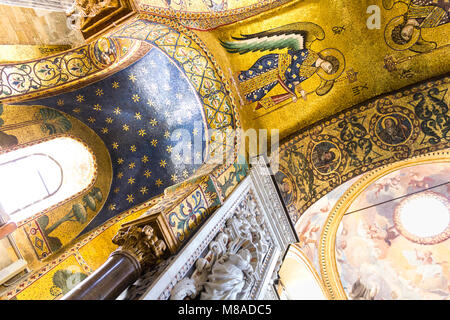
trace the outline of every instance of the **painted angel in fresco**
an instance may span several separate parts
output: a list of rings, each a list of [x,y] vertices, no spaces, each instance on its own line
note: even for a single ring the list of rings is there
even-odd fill
[[[386,178],[379,181],[374,184],[375,192],[375,198],[379,198],[381,192],[384,191],[388,193],[389,189],[399,190],[401,181],[399,177],[394,177],[392,178]]]
[[[402,251],[403,256],[405,257],[410,265],[416,267],[416,271],[421,277],[416,280],[421,287],[426,289],[445,290],[448,288],[448,283],[444,271],[443,265],[447,263],[447,261],[436,261],[433,254],[430,250],[419,251],[415,248],[414,251],[410,250],[406,250]]]
[[[417,189],[423,188],[427,188],[431,186],[434,182],[434,179],[431,178],[427,176],[423,177],[421,177],[415,172],[411,173],[410,174],[410,180],[408,184],[408,186],[410,186],[413,188],[419,188]]]
[[[321,224],[313,224],[310,219],[302,229],[297,232],[299,240],[298,244],[303,250],[308,257],[313,257],[314,253],[317,249],[317,243],[319,235],[318,234],[321,228]]]
[[[434,28],[446,24],[450,21],[450,1],[446,0],[411,0],[408,2],[392,0],[383,0],[383,4],[384,8],[390,10],[398,2],[402,2],[408,5],[408,8],[404,15],[393,18],[386,27],[385,32],[386,43],[394,50],[404,50],[408,49],[414,52],[423,53],[433,51],[437,46],[436,42],[427,41],[422,38],[421,33],[421,28]]]
[[[392,246],[392,241],[400,235],[396,229],[395,226],[385,226],[382,228],[376,223],[373,224],[368,226],[367,234],[370,239],[375,240],[381,240],[385,242],[388,246]]]
[[[308,94],[300,85],[316,73],[321,79],[321,84],[314,92],[320,96],[327,94],[332,88],[336,79],[341,75],[345,68],[345,58],[339,50],[332,48],[325,49],[317,53],[310,48],[314,40],[322,40],[326,37],[324,31],[319,25],[308,22],[300,22],[286,25],[258,33],[246,35],[239,37],[232,37],[235,41],[221,41],[222,46],[229,52],[243,54],[250,52],[265,51],[273,51],[279,49],[288,49],[283,53],[270,53],[261,57],[248,69],[239,73],[238,78],[240,89],[248,103],[257,102],[256,110],[262,107],[268,108],[290,99],[294,102],[298,99],[298,92],[305,101]],[[277,85],[281,86],[286,93],[274,96],[266,97],[269,92]]]

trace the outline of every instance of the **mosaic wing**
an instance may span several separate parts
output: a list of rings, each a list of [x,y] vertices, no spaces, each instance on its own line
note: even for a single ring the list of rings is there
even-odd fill
[[[235,41],[221,41],[222,46],[229,52],[243,54],[250,52],[263,51],[272,51],[278,49],[286,49],[299,50],[308,48],[313,41],[324,39],[325,35],[324,31],[319,25],[309,22],[300,22],[286,25],[258,33],[243,35],[240,37],[232,37]]]

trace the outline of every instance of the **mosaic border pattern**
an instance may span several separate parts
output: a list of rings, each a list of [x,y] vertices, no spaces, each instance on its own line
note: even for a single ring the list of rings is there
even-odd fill
[[[444,76],[439,79],[419,83],[359,105],[319,122],[300,132],[285,138],[279,148],[280,162],[279,172],[286,176],[294,190],[291,195],[291,199],[286,205],[291,214],[291,220],[295,223],[301,215],[315,202],[338,186],[354,177],[385,165],[416,156],[450,147],[450,123],[442,122],[448,115],[448,85],[450,81],[450,77]],[[381,123],[385,118],[394,116],[404,121],[404,128],[411,133],[395,143],[381,141],[376,128],[376,123]],[[317,165],[319,161],[313,158],[316,149],[328,145],[337,150],[341,157],[336,157],[334,164],[326,163],[331,166],[329,172],[320,172]],[[444,126],[438,133],[434,132],[429,128],[429,124],[434,121]],[[381,148],[380,143],[384,144]],[[426,110],[430,111],[429,115]]]
[[[27,61],[20,63],[0,64],[0,99],[2,103],[9,102],[16,102],[41,97],[46,94],[60,92],[65,89],[70,89],[74,86],[83,86],[102,77],[108,76],[112,71],[116,71],[128,65],[128,61],[135,61],[134,55],[142,56],[141,43],[131,40],[106,38],[114,44],[116,49],[115,58],[111,65],[106,65],[99,60],[96,54],[96,46],[99,40],[77,48],[37,60]]]
[[[140,4],[140,10],[146,13],[176,19],[182,25],[188,28],[203,31],[211,30],[219,27],[225,25],[240,21],[291,2],[293,0],[264,0],[249,6],[218,12],[191,12],[179,11],[167,8],[157,7],[146,4]]]

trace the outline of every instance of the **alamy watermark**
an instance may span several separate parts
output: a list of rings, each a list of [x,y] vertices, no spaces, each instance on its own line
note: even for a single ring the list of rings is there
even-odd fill
[[[173,145],[170,152],[172,164],[176,167],[181,167],[185,165],[199,165],[206,163],[221,165],[223,164],[230,165],[236,163],[242,165],[246,163],[254,166],[257,157],[263,155],[270,156],[270,165],[273,172],[278,171],[279,163],[278,158],[279,136],[279,129],[273,129],[269,130],[263,129],[250,129],[246,130],[240,129],[230,129],[229,127],[222,129],[209,129],[205,131],[201,122],[195,122],[193,131],[183,128],[175,129],[171,134],[170,139]],[[236,157],[235,151],[236,145],[239,145],[239,149],[246,157]]]

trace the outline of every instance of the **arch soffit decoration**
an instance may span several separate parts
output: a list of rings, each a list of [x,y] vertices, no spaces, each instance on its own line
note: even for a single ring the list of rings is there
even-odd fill
[[[141,13],[148,14],[174,19],[184,26],[194,30],[205,31],[216,29],[216,28],[246,19],[259,14],[282,6],[293,1],[291,0],[263,0],[246,6],[220,11],[198,11],[178,10],[160,7],[154,5],[141,3],[139,5]]]
[[[341,282],[335,256],[335,244],[337,231],[343,217],[351,205],[366,188],[373,183],[383,177],[393,172],[403,168],[424,164],[450,162],[450,150],[446,149],[414,157],[377,168],[362,177],[354,183],[338,201],[332,209],[325,221],[320,238],[320,241],[318,249],[320,269],[323,283],[327,294],[330,299],[340,300],[344,300],[348,299]]]
[[[2,81],[0,85],[0,101],[4,103],[25,101],[54,95],[76,88],[82,87],[102,79],[126,67],[144,56],[152,47],[143,42],[130,39],[113,39],[106,36],[82,46],[40,59],[10,63],[0,64],[0,76]],[[99,43],[106,40],[110,46],[109,63],[101,59],[102,52],[99,48]]]
[[[41,211],[26,218],[18,223],[18,228],[44,215],[52,215],[54,210],[65,206],[78,199],[95,186],[100,186],[105,196],[101,202],[101,205],[95,209],[96,213],[100,211],[105,201],[110,190],[113,174],[112,163],[110,155],[104,142],[94,131],[81,121],[61,111],[57,111],[64,114],[71,123],[69,131],[62,133],[55,133],[48,135],[41,133],[38,134],[34,131],[27,131],[26,126],[23,135],[20,127],[11,133],[18,137],[19,144],[0,150],[0,154],[18,150],[41,143],[53,140],[59,138],[70,138],[82,144],[91,155],[93,160],[93,177],[89,184],[82,190],[63,200]],[[30,106],[24,106],[18,105],[12,106],[8,105],[3,108],[10,109],[17,108],[24,108],[26,109],[22,120],[28,117],[33,117],[34,113],[42,109],[52,109],[45,106],[36,105]],[[6,116],[4,122],[9,123],[9,116]],[[39,121],[30,125],[39,125]],[[93,216],[88,219],[91,220]]]
[[[66,198],[58,202],[53,204],[45,209],[18,221],[18,228],[29,222],[42,216],[63,205],[68,202],[77,198],[84,194],[95,185],[96,181],[97,181],[99,168],[98,169],[97,158],[90,145],[89,145],[82,139],[78,137],[71,134],[63,133],[65,134],[57,134],[47,137],[42,138],[28,142],[20,144],[8,149],[0,151],[0,155],[9,152],[21,150],[29,147],[39,145],[39,144],[62,138],[67,138],[73,140],[82,145],[91,156],[93,161],[92,166],[93,170],[91,179],[87,185],[82,189]],[[37,154],[42,155],[46,155],[60,166],[60,164],[50,155],[35,152],[25,156],[26,157]],[[61,184],[55,192],[55,193],[61,188]],[[112,169],[110,175],[112,179]],[[107,149],[105,145],[105,149],[103,152]],[[32,207],[35,203],[31,204]],[[50,195],[51,197],[54,193]],[[24,158],[23,156],[20,158]],[[64,175],[63,170],[62,173]]]
[[[227,139],[225,149],[228,155],[227,159],[233,159],[213,173],[217,176],[224,172],[237,157],[239,153],[239,131],[232,132],[228,131],[240,128],[240,123],[235,101],[231,92],[229,83],[213,56],[199,38],[192,32],[175,21],[166,18],[142,14],[132,19],[124,25],[114,29],[107,34],[83,46],[41,59],[18,63],[12,63],[0,65],[0,74],[2,78],[8,78],[13,74],[19,78],[14,83],[2,82],[0,86],[0,103],[17,102],[50,96],[73,89],[83,87],[93,82],[103,79],[135,62],[146,54],[154,45],[171,58],[186,76],[196,91],[200,98],[207,121],[208,129],[217,130],[216,134],[225,131],[234,135],[232,139]],[[100,41],[105,39],[117,47],[113,63],[109,65],[102,64],[97,48]],[[74,77],[68,70],[77,66],[77,62],[86,69]],[[218,138],[213,134],[209,139],[209,150],[212,155],[216,147],[210,145]],[[48,74],[44,80],[38,73]],[[69,78],[65,77],[64,72],[69,73]],[[185,49],[184,54],[178,55]],[[222,146],[217,142],[218,147]]]

